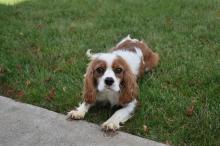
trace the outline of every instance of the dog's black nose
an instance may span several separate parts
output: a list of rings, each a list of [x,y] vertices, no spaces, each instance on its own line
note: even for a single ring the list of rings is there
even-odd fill
[[[105,78],[105,84],[109,86],[110,86],[114,83],[114,79],[112,77],[109,77]]]

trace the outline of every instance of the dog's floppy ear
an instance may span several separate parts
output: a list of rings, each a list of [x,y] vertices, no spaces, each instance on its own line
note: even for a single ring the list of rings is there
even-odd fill
[[[84,90],[83,97],[85,102],[91,104],[95,102],[96,98],[97,90],[96,92],[95,82],[93,70],[93,62],[92,62],[88,65],[86,74],[83,76],[85,76],[84,81]]]
[[[122,82],[122,89],[121,94],[119,98],[120,105],[121,104],[123,105],[128,103],[130,102],[135,98],[137,98],[138,94],[138,87],[136,79],[136,76],[132,73],[130,69],[124,72],[124,76]]]
[[[112,66],[113,68],[117,68],[119,67],[123,70],[119,73],[121,74],[117,74],[117,77],[121,79],[120,86],[119,104],[120,103],[122,105],[128,104],[130,102],[138,96],[138,91],[137,78],[135,74],[133,74],[131,69],[127,63],[122,57],[118,56],[117,59],[115,59]]]

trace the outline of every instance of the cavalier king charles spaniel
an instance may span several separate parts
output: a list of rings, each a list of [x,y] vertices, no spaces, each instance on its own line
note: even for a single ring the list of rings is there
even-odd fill
[[[137,39],[131,39],[129,35],[123,39],[114,47],[110,51],[106,53],[102,53],[92,54],[89,49],[86,54],[91,60],[87,68],[84,80],[84,89],[83,102],[75,109],[67,113],[67,117],[74,119],[83,119],[85,115],[88,111],[90,107],[94,106],[97,101],[105,102],[109,102],[112,106],[119,105],[123,107],[118,110],[106,121],[101,125],[103,130],[109,131],[114,131],[120,128],[120,124],[124,123],[130,118],[131,118],[137,105],[138,89],[137,79],[138,79],[143,75],[145,71],[151,70],[156,67],[159,61],[159,55],[151,50],[144,41],[140,41]]]

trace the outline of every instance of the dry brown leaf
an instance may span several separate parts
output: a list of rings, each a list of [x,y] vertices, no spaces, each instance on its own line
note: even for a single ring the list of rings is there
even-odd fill
[[[55,89],[54,88],[50,90],[49,93],[45,98],[46,100],[51,101],[53,100],[56,95]]]
[[[54,73],[59,72],[63,72],[64,71],[63,68],[59,67],[56,67],[53,71]]]
[[[170,17],[166,17],[165,21],[167,25],[172,25],[173,23],[173,19]]]
[[[41,29],[45,26],[42,24],[38,24],[34,27],[36,27],[36,29]]]
[[[193,115],[194,109],[195,106],[193,105],[191,106],[189,106],[186,110],[186,114],[189,118],[190,117]]]
[[[22,91],[18,91],[16,95],[18,96],[16,97],[22,97],[26,94]]]
[[[3,91],[3,95],[9,97],[16,95],[15,94],[15,89],[11,88],[13,87],[5,86],[7,87],[4,87]]]
[[[31,82],[30,80],[26,80],[25,85],[28,86],[32,83]]]

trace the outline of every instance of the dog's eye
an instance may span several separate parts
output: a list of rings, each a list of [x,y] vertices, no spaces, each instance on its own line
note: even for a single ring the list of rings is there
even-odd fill
[[[123,71],[122,68],[115,68],[114,70],[115,74],[119,74]]]
[[[97,73],[102,74],[105,72],[105,69],[101,67],[100,67],[96,69]]]

